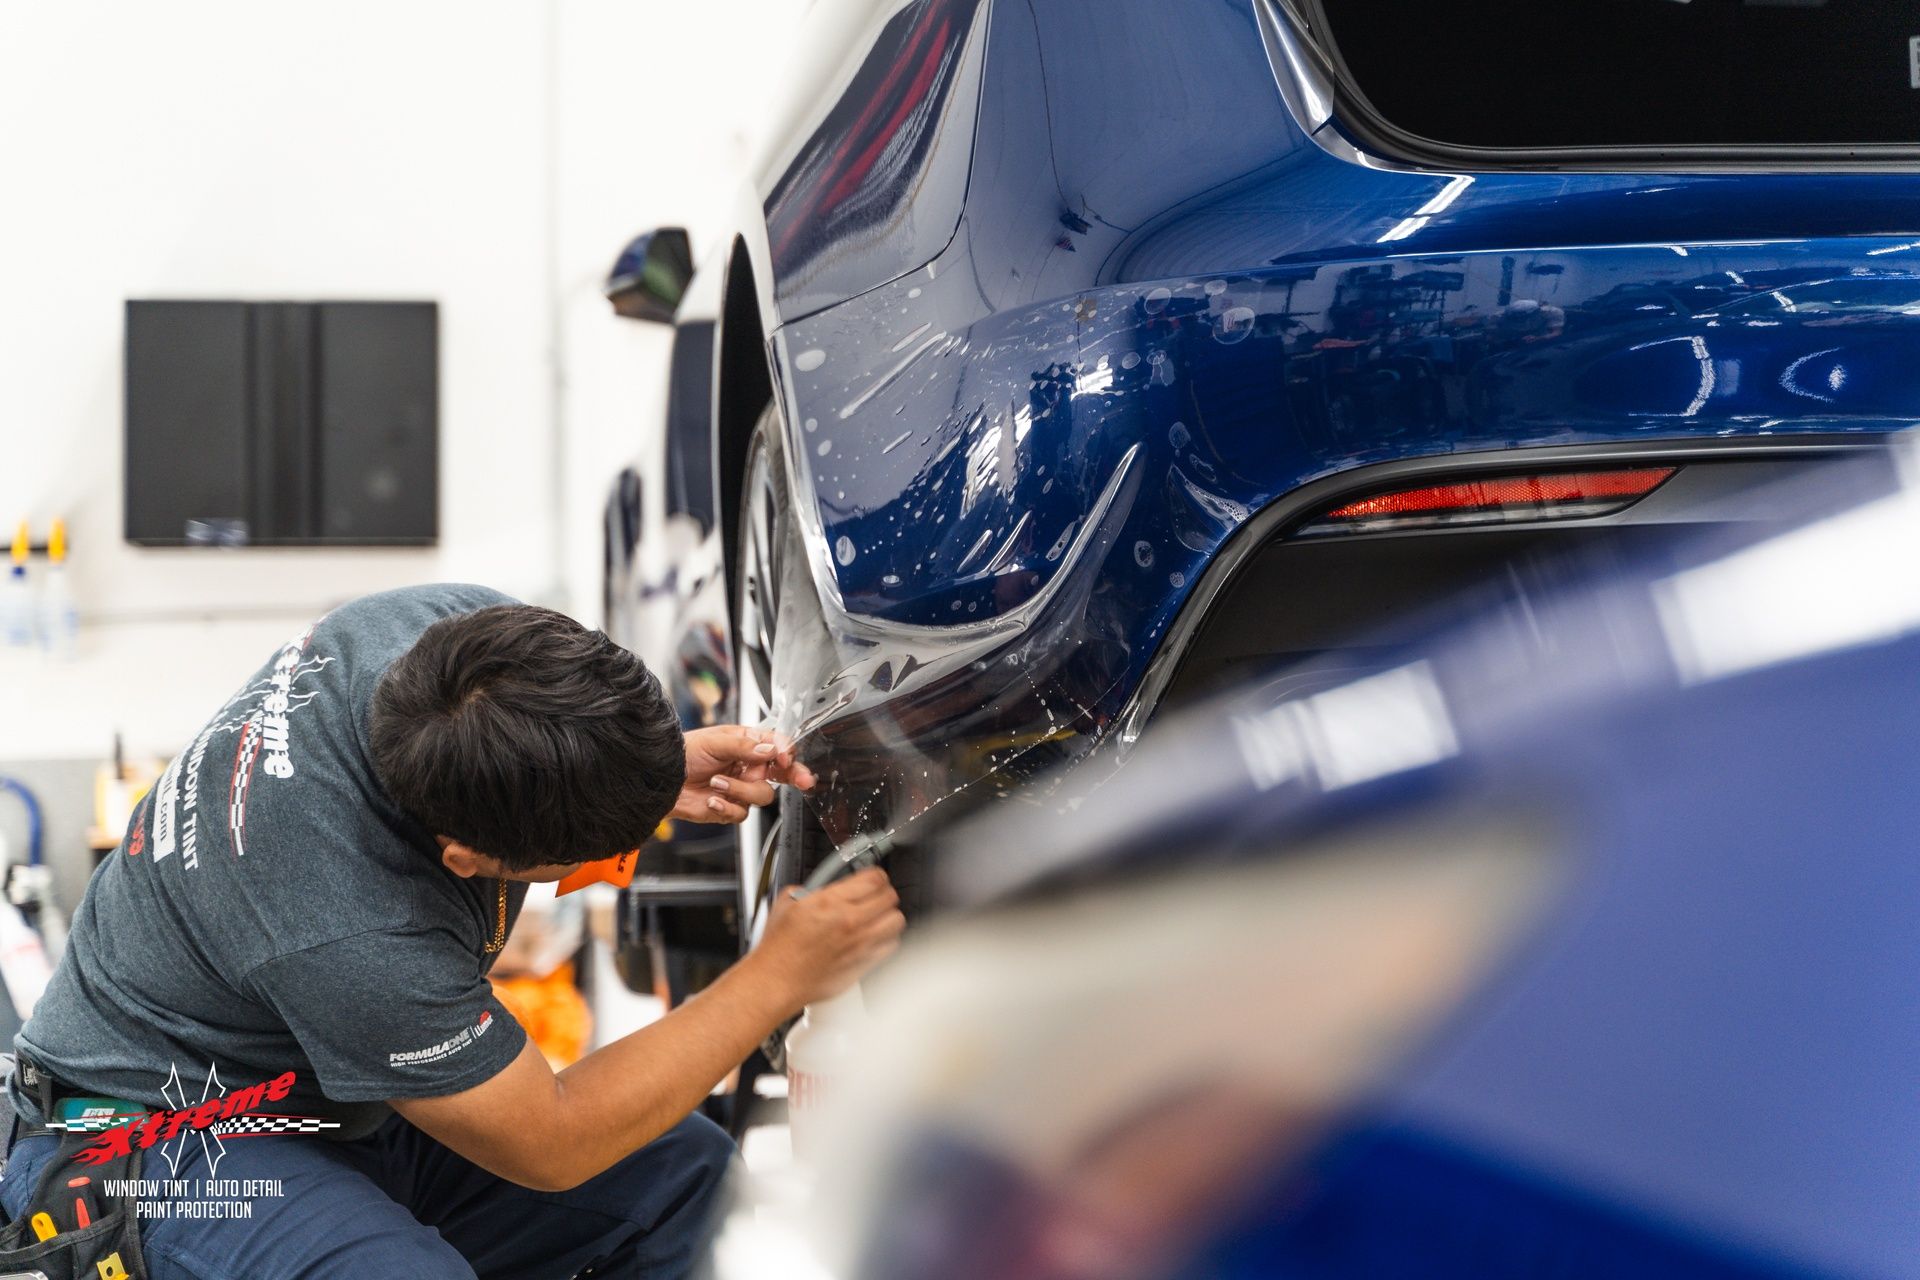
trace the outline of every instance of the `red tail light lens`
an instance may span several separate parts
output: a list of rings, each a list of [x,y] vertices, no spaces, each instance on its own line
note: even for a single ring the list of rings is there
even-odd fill
[[[1675,467],[1638,467],[1617,469],[1488,478],[1393,491],[1350,502],[1326,512],[1310,528],[1362,530],[1591,517],[1618,511],[1651,493],[1675,473]]]

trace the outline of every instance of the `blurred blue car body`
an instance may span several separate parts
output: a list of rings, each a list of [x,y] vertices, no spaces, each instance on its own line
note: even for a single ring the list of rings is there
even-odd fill
[[[1067,791],[1058,812],[997,812],[951,833],[932,851],[953,915],[881,978],[861,1097],[822,1185],[855,1205],[815,1239],[824,1275],[1042,1280],[1268,1277],[1860,1278],[1920,1275],[1920,931],[1920,796],[1908,778],[1920,763],[1920,495],[1906,458],[1819,472],[1768,494],[1784,530],[1673,536],[1627,563],[1538,566],[1530,590],[1387,654],[1366,674],[1248,688],[1164,727],[1111,776]]]

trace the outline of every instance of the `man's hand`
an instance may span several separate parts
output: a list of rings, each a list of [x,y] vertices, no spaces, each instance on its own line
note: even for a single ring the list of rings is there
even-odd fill
[[[738,823],[746,817],[749,807],[772,804],[778,784],[791,785],[803,791],[814,787],[814,775],[795,759],[791,743],[773,731],[730,725],[691,730],[685,734],[686,779],[670,818],[697,823]]]
[[[880,868],[867,868],[805,896],[790,888],[775,905],[762,940],[742,965],[751,965],[777,983],[784,984],[795,1008],[842,993],[895,950],[905,924],[897,892]]]

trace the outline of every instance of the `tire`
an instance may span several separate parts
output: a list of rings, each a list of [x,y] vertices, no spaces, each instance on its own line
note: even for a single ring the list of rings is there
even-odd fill
[[[783,440],[779,411],[771,404],[761,413],[748,447],[740,481],[736,563],[731,574],[734,719],[745,724],[768,723],[774,718],[773,680],[782,615],[783,589],[795,576],[785,572],[799,542],[792,528],[784,475]],[[784,787],[772,812],[756,809],[737,827],[741,950],[746,951],[759,940],[771,903],[818,859],[827,842],[801,795]],[[766,1040],[762,1051],[773,1070],[784,1070],[785,1025]]]
[[[788,509],[782,470],[780,422],[777,409],[770,403],[758,419],[749,443],[740,480],[735,564],[730,575],[731,603],[732,720],[747,725],[769,724],[775,715],[773,675],[779,629],[782,573],[788,538]],[[789,800],[784,791],[776,814],[755,808],[736,829],[742,951],[750,949],[764,927],[764,896],[767,874],[781,862],[778,835]]]

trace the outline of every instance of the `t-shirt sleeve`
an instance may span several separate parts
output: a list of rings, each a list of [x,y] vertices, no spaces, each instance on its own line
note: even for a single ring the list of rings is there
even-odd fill
[[[448,933],[434,931],[381,931],[364,933],[278,957],[254,970],[249,980],[256,993],[280,1015],[310,1061],[322,1094],[338,1102],[356,1102],[449,1095],[477,1086],[504,1070],[521,1051],[527,1036],[496,998],[470,949]]]

